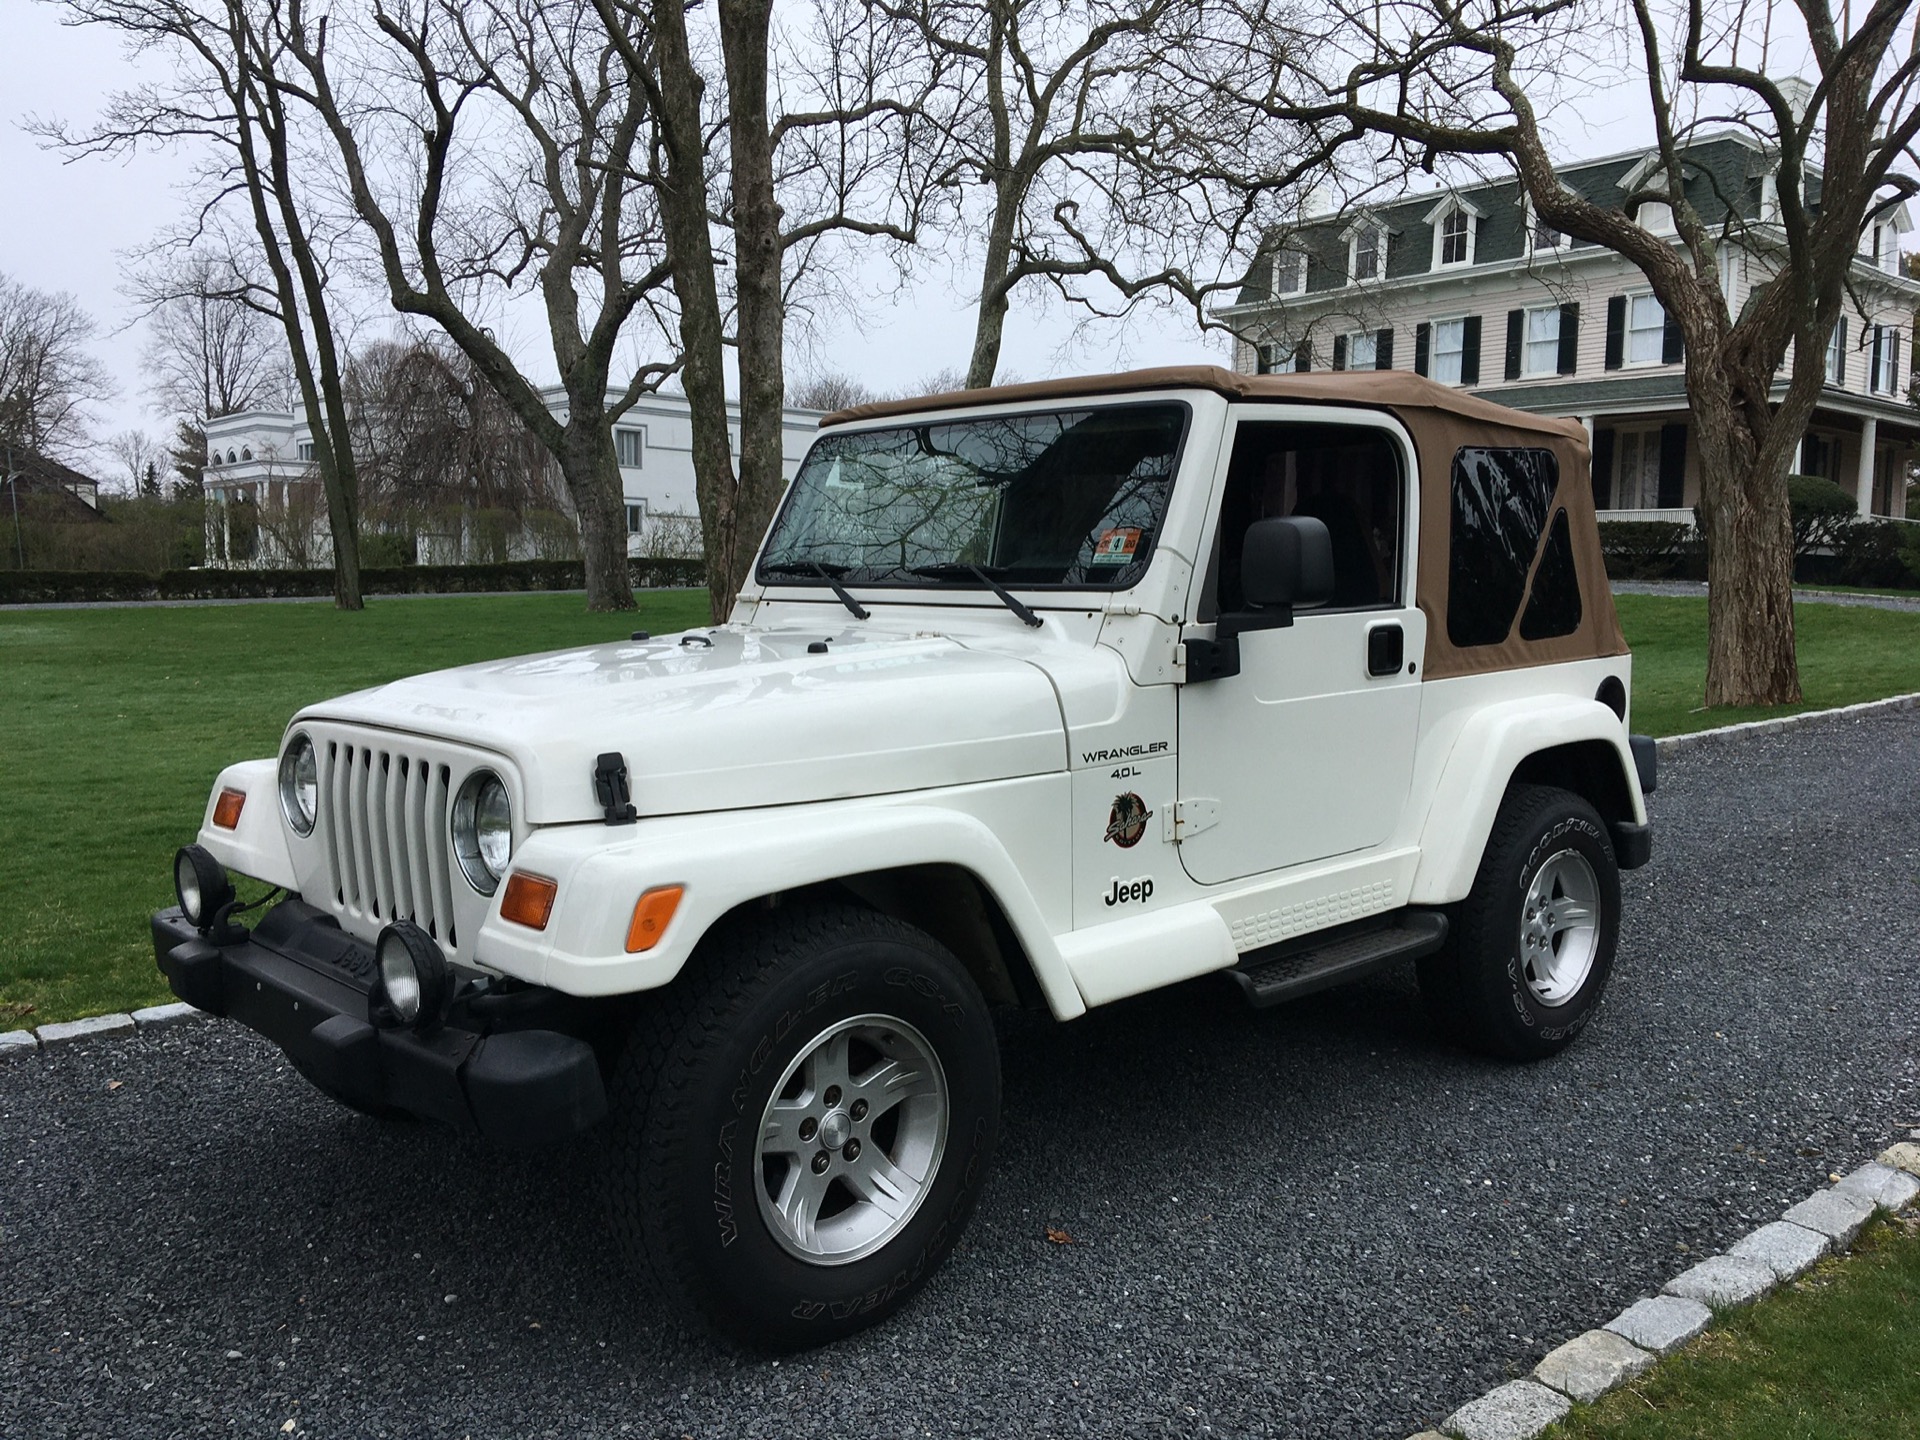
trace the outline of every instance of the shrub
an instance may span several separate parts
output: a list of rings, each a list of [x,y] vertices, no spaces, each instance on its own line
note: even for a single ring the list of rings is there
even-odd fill
[[[1608,575],[1615,579],[1657,579],[1672,575],[1698,548],[1699,543],[1691,527],[1681,522],[1652,521],[1601,521],[1598,527]]]
[[[136,571],[0,571],[0,603],[59,603],[167,599],[247,599],[331,596],[334,576],[330,569],[286,570],[175,569],[155,575]],[[362,567],[362,592],[371,595],[584,590],[584,567],[576,560],[510,562],[490,565]],[[629,560],[629,578],[635,589],[705,585],[704,563],[699,559],[634,557]]]
[[[1788,475],[1787,480],[1796,560],[1814,551],[1834,548],[1842,531],[1854,522],[1859,508],[1855,497],[1830,480],[1816,475]]]
[[[1837,563],[1835,576],[1838,583],[1861,586],[1907,586],[1915,579],[1902,555],[1909,545],[1920,544],[1920,528],[1889,519],[1863,519],[1843,529],[1835,545]]]

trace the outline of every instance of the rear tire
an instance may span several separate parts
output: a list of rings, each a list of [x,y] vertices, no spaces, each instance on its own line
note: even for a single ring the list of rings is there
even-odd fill
[[[637,1021],[612,1083],[615,1128],[611,1202],[616,1232],[667,1291],[732,1339],[784,1351],[825,1343],[872,1325],[906,1303],[930,1277],[957,1240],[985,1182],[997,1134],[1000,1088],[997,1042],[984,1000],[963,966],[927,935],[889,917],[851,906],[809,904],[736,916],[711,935],[687,970]]]
[[[1515,784],[1504,797],[1470,894],[1456,909],[1448,947],[1417,963],[1421,988],[1438,1025],[1468,1047],[1503,1059],[1536,1060],[1559,1052],[1592,1020],[1610,975],[1617,941],[1620,907],[1618,870],[1608,831],[1590,804],[1576,794],[1552,787]]]

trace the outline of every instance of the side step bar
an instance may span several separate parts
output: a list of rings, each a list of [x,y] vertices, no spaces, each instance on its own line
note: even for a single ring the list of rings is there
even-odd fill
[[[1309,936],[1248,953],[1237,967],[1226,972],[1240,985],[1251,1005],[1262,1008],[1349,981],[1391,964],[1432,954],[1444,945],[1448,931],[1447,916],[1436,910],[1407,909],[1390,916],[1387,923],[1367,922],[1332,933]]]

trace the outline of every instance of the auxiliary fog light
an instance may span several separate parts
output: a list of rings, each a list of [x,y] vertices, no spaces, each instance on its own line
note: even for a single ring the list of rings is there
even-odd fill
[[[382,929],[376,944],[376,978],[370,997],[370,1015],[375,1024],[388,1026],[407,1025],[422,1031],[432,1029],[444,1020],[454,992],[454,976],[437,942],[411,920],[399,920]]]
[[[179,849],[176,854],[174,869],[177,899],[185,918],[198,930],[205,931],[217,918],[221,909],[235,900],[234,889],[225,869],[205,848],[193,843]]]

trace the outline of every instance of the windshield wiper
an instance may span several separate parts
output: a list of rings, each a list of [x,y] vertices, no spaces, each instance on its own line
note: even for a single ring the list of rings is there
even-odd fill
[[[870,612],[854,598],[841,582],[841,577],[848,573],[850,567],[842,565],[830,565],[815,561],[795,561],[791,562],[765,562],[761,568],[771,574],[813,575],[825,580],[841,603],[859,620],[870,619]]]
[[[1037,628],[1043,625],[1041,618],[999,583],[987,569],[977,565],[955,562],[907,567],[910,574],[937,579],[973,578],[991,591],[1027,626]]]

